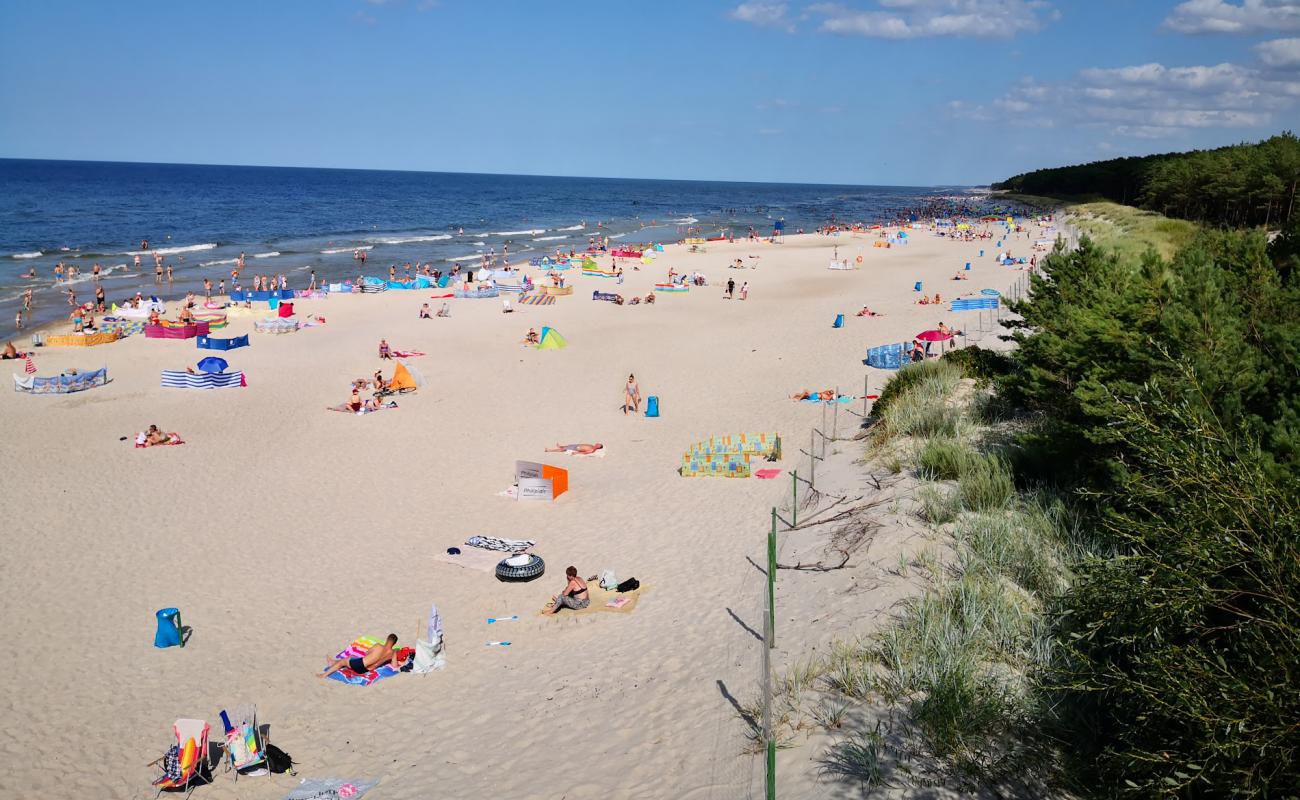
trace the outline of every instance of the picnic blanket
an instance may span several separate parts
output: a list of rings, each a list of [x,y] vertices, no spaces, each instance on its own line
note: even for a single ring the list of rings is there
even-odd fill
[[[369,686],[380,680],[401,674],[389,665],[385,664],[377,669],[364,673],[358,673],[347,667],[331,674],[327,677],[350,685]],[[353,641],[350,645],[336,655],[334,659],[347,659],[364,656],[369,649],[382,641],[373,637],[363,636]]]
[[[465,544],[472,547],[495,551],[517,553],[525,551],[537,545],[535,540],[517,540],[475,535],[466,540]]]
[[[581,616],[598,613],[632,613],[647,588],[646,584],[642,583],[640,588],[629,592],[620,593],[602,588],[595,581],[588,582],[589,604],[585,609],[563,609],[554,617]],[[549,600],[538,612],[538,616],[545,616],[544,612],[550,605]]]

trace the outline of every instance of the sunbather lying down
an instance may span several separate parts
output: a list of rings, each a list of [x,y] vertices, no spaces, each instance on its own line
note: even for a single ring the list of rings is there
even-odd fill
[[[603,444],[598,442],[593,444],[582,443],[562,445],[557,443],[554,448],[546,448],[545,452],[571,452],[582,455],[589,455],[603,448]]]
[[[365,674],[381,666],[387,661],[395,670],[400,668],[400,659],[395,646],[398,640],[397,634],[389,634],[384,643],[372,646],[364,656],[336,660],[316,677],[324,678],[346,667],[359,674]]]
[[[792,400],[801,400],[812,399],[826,401],[835,399],[835,394],[834,390],[823,390],[816,392],[810,392],[806,390],[790,396]]]

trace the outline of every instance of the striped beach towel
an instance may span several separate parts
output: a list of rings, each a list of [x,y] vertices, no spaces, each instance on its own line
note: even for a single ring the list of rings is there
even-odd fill
[[[37,369],[34,364],[32,357],[29,354],[25,359],[25,374],[32,375],[36,373]]]
[[[536,545],[536,540],[517,540],[475,535],[466,540],[465,544],[472,547],[503,552],[510,552],[517,553],[526,551]]]
[[[517,302],[521,305],[550,305],[555,303],[555,297],[550,295],[542,294],[527,294],[520,297]]]
[[[375,670],[364,673],[358,673],[347,667],[331,674],[329,678],[351,685],[368,686],[379,680],[401,674],[388,665],[384,665]],[[355,640],[335,656],[335,659],[350,659],[356,657],[363,657],[369,649],[379,643],[378,639],[363,635]]]

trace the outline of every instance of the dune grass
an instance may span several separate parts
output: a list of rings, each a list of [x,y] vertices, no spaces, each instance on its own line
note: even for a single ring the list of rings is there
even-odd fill
[[[1158,213],[1103,200],[1069,205],[1066,210],[1071,216],[1070,222],[1105,248],[1116,250],[1123,256],[1137,258],[1149,248],[1154,248],[1164,259],[1169,259],[1192,240],[1199,228],[1195,223],[1166,217]]]

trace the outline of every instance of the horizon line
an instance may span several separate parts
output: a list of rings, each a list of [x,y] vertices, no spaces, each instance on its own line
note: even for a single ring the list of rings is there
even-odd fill
[[[417,169],[383,169],[359,167],[338,167],[260,164],[235,164],[204,162],[171,162],[58,158],[38,158],[15,156],[0,156],[0,161],[30,161],[60,163],[105,164],[123,164],[147,166],[217,167],[267,169],[321,170],[352,172],[408,173],[419,174],[549,178],[592,180],[705,183],[725,183],[763,185],[812,186],[863,188],[939,189],[965,189],[992,188],[992,183],[980,184],[944,184],[922,185],[805,182],[694,178],[661,178],[584,175],[561,175],[538,173],[487,172]]]

